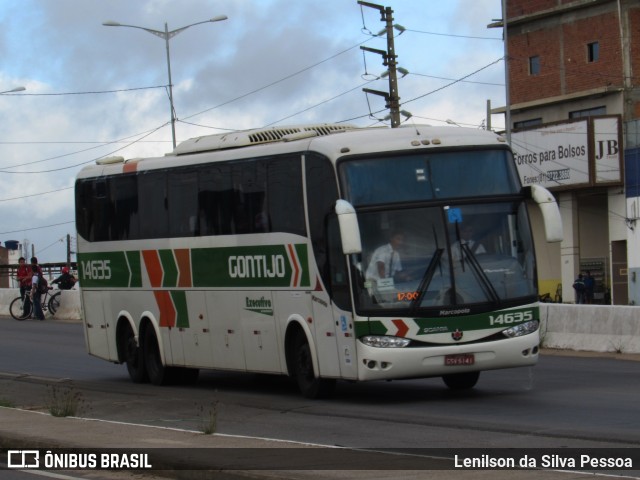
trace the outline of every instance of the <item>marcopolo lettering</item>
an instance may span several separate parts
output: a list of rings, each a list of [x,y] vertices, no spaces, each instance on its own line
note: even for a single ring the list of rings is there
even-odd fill
[[[285,259],[283,255],[262,255],[230,256],[228,259],[228,270],[230,278],[280,278],[285,277],[286,273],[285,263]]]

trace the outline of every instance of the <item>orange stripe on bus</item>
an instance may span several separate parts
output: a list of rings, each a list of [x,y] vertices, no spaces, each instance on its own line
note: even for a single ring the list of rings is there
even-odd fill
[[[174,252],[178,268],[179,274],[177,287],[192,287],[191,274],[190,249],[175,249]]]
[[[171,298],[170,292],[165,290],[160,291],[156,290],[154,294],[160,313],[159,326],[162,327],[174,327],[176,324],[177,313]]]
[[[152,287],[161,287],[162,285],[163,271],[162,267],[157,250],[143,250],[142,253],[145,265]]]
[[[129,161],[129,162],[123,164],[123,173],[129,173],[136,172],[137,170],[138,161]]]
[[[293,265],[294,274],[293,283],[292,287],[298,287],[299,285],[300,272],[300,268],[297,261],[297,258],[293,245],[289,244],[287,245]]]

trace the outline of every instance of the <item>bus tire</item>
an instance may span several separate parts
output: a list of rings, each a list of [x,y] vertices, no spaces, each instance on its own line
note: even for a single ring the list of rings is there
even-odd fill
[[[164,385],[170,382],[170,369],[164,366],[161,359],[158,341],[153,326],[149,325],[145,328],[143,347],[144,366],[150,382],[155,385]]]
[[[443,374],[442,378],[444,382],[450,389],[455,390],[467,390],[472,388],[476,385],[480,375],[479,370],[474,372],[467,372],[454,374],[444,375]]]
[[[131,379],[135,383],[145,383],[149,381],[147,374],[143,352],[143,348],[136,341],[134,333],[131,327],[128,324],[125,328],[125,332],[121,340],[123,344],[125,355],[126,356],[125,361],[128,373]]]
[[[313,399],[320,398],[324,398],[330,396],[335,388],[335,379],[324,379],[315,377],[311,352],[308,342],[304,333],[300,332],[295,337],[293,348],[293,376],[296,381],[300,391],[304,397]]]

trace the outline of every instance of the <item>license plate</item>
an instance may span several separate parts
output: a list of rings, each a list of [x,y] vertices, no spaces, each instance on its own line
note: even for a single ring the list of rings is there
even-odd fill
[[[460,366],[473,365],[475,362],[475,358],[474,354],[457,354],[453,355],[446,355],[444,358],[444,366]]]

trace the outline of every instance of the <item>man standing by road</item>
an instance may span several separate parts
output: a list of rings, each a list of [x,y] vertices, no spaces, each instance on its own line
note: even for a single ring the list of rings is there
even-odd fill
[[[31,288],[32,274],[31,269],[26,263],[26,259],[23,257],[19,257],[19,265],[17,271],[17,279],[19,283],[20,292],[20,296],[24,303],[25,295],[29,294]],[[30,312],[31,304],[27,302],[23,304],[23,315],[27,316]]]
[[[585,304],[585,284],[582,273],[580,273],[574,282],[573,285],[576,295],[576,304]]]
[[[584,278],[584,287],[585,285],[584,299],[586,304],[592,304],[594,299],[594,295],[595,279],[591,275],[591,271],[586,271],[586,275]]]
[[[36,264],[32,264],[32,278],[31,282],[32,286],[31,291],[31,298],[33,305],[34,311],[34,315],[37,320],[44,320],[44,315],[41,304],[41,286],[43,282],[43,277],[39,271],[39,267],[36,262]]]

